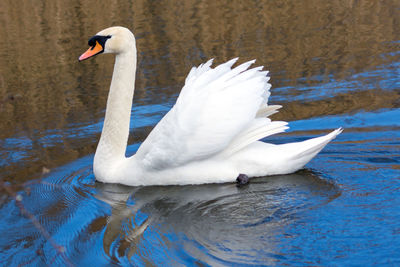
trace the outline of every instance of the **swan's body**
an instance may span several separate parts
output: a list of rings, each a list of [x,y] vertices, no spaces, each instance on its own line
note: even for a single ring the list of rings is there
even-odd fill
[[[211,60],[197,68],[193,67],[186,79],[185,84],[174,106],[157,125],[132,157],[126,158],[125,154],[128,137],[136,68],[136,48],[134,35],[127,29],[122,27],[111,27],[100,32],[89,41],[90,49],[78,59],[82,60],[100,53],[115,53],[116,57],[113,76],[110,88],[102,134],[95,155],[93,168],[96,179],[101,182],[118,183],[135,186],[140,185],[151,185],[192,184],[234,182],[240,173],[252,177],[291,173],[300,169],[308,162],[330,141],[340,133],[340,128],[327,135],[301,142],[278,145],[269,144],[257,140],[282,131],[288,128],[286,122],[272,121],[266,117],[276,112],[280,106],[269,106],[267,102],[270,94],[267,72],[261,71],[262,67],[248,69],[254,60],[231,69],[237,58],[211,69]]]

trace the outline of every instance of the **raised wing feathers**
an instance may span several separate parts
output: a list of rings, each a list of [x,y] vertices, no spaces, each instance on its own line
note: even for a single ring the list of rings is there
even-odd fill
[[[236,62],[237,58],[211,69],[212,59],[196,68],[192,68],[187,77],[183,88],[175,105],[153,130],[141,146],[136,155],[149,168],[158,169],[169,168],[182,165],[192,161],[201,160],[223,152],[234,153],[250,143],[269,135],[284,130],[286,123],[282,122],[272,122],[266,118],[257,118],[262,115],[275,113],[279,106],[267,106],[270,85],[268,81],[267,72],[261,71],[262,67],[248,69],[254,61],[244,63],[232,69],[232,65]]]

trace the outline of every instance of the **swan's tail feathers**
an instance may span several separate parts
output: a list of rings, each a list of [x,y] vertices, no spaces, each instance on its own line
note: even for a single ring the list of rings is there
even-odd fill
[[[344,130],[341,128],[339,128],[326,135],[314,138],[300,142],[285,144],[279,146],[286,147],[286,154],[291,155],[289,160],[294,169],[289,172],[293,172],[303,167],[313,158],[331,141]]]
[[[270,122],[269,118],[256,118],[250,127],[235,138],[224,152],[223,155],[231,155],[237,152],[252,143],[268,136],[283,132],[288,129],[287,124],[289,123],[282,121],[276,121]]]
[[[257,118],[262,117],[268,117],[278,112],[278,108],[279,109],[283,107],[280,105],[263,105],[258,111],[256,115]]]
[[[305,149],[301,151],[299,151],[298,157],[306,157],[310,155],[313,157],[318,153],[331,141],[344,130],[341,128],[339,128],[324,136],[322,136],[304,141],[301,143],[303,144]]]

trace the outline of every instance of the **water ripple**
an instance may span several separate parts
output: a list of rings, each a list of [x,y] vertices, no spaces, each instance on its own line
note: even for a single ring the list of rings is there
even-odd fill
[[[117,253],[114,257],[119,259],[131,255],[136,263],[144,261],[141,251],[151,249],[154,253],[162,255],[164,249],[168,249],[168,254],[176,255],[175,259],[180,259],[181,263],[187,263],[194,259],[205,260],[208,264],[217,263],[222,264],[230,262],[260,264],[266,259],[274,259],[276,253],[272,253],[273,249],[267,249],[276,242],[273,237],[287,226],[302,220],[302,214],[321,205],[325,205],[341,194],[336,186],[319,178],[312,173],[306,171],[291,175],[257,179],[246,188],[238,188],[233,184],[219,185],[185,186],[129,188],[118,186],[101,185],[98,191],[100,198],[112,205],[112,214],[109,219],[104,239],[108,242],[107,249],[110,255]],[[114,199],[126,199],[130,204],[124,207],[122,202]],[[113,191],[113,196],[107,200],[106,195]],[[177,248],[175,243],[183,243],[182,247]],[[115,198],[118,190],[122,190],[119,197]],[[137,219],[138,214],[142,214],[142,219]],[[128,235],[134,235],[134,239],[129,239]],[[153,239],[161,241],[152,244]],[[121,254],[121,247],[126,253]],[[149,241],[146,237],[154,238]],[[183,250],[186,256],[182,257]]]

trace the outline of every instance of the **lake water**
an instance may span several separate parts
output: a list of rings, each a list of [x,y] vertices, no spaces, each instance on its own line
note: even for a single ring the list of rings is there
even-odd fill
[[[111,1],[18,1],[0,2],[0,177],[2,184],[0,191],[0,263],[5,266],[61,266],[145,266],[149,265],[196,266],[296,265],[343,266],[400,265],[400,21],[400,6],[398,1]],[[137,38],[138,68],[128,155],[133,154],[157,122],[172,106],[191,67],[214,57],[217,64],[238,56],[241,62],[255,58],[270,71],[272,85],[270,103],[284,106],[272,119],[289,121],[291,129],[287,133],[267,138],[266,142],[281,143],[298,141],[324,134],[340,126],[346,129],[302,170],[292,175],[256,178],[247,186],[239,188],[234,184],[216,184],[195,186],[129,187],[96,182],[92,170],[93,156],[102,127],[106,101],[113,65],[113,57],[105,55],[79,64],[76,58],[87,49],[87,40],[98,31],[113,25],[123,25],[133,30]]]

